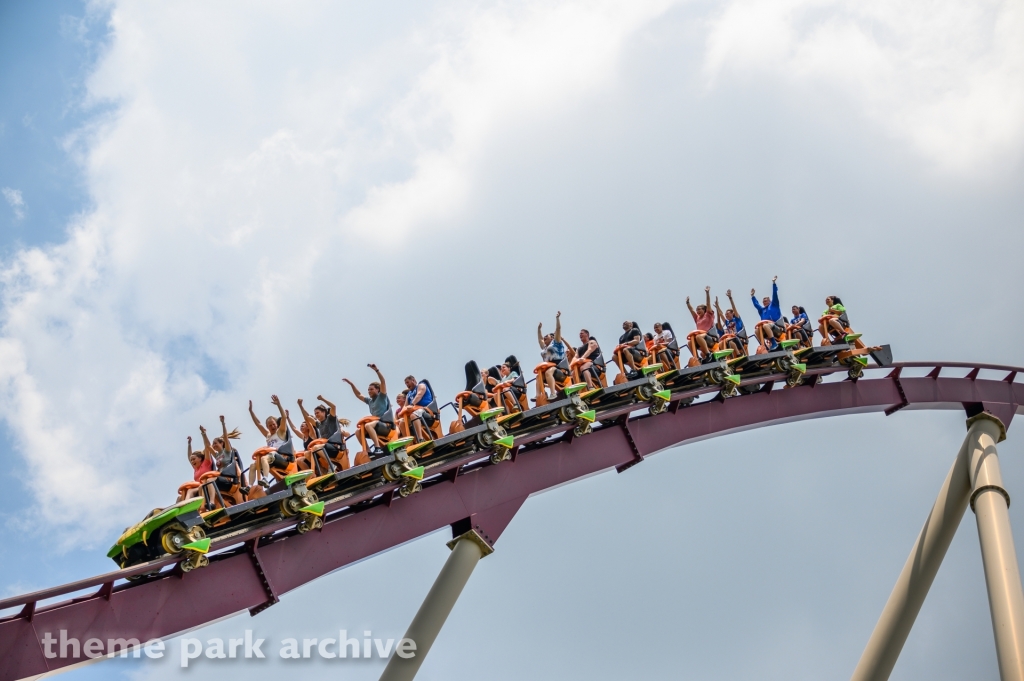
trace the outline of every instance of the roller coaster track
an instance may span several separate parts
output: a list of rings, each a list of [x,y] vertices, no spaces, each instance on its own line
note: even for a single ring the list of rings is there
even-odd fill
[[[970,416],[984,409],[1007,424],[1024,403],[1024,384],[1014,381],[1023,368],[982,364],[911,362],[883,368],[872,365],[860,380],[838,380],[846,368],[831,368],[808,372],[827,380],[784,390],[786,375],[761,377],[751,381],[764,386],[756,392],[722,400],[712,388],[674,395],[669,411],[656,416],[638,412],[638,404],[600,415],[603,425],[584,437],[573,438],[571,423],[517,441],[512,461],[492,465],[482,452],[428,468],[421,493],[400,499],[395,484],[382,485],[327,508],[323,529],[298,535],[294,519],[254,528],[215,544],[208,567],[184,574],[168,558],[0,601],[0,610],[13,612],[0,620],[0,681],[12,681],[51,672],[82,660],[44,657],[42,636],[66,629],[69,639],[163,639],[248,609],[253,615],[273,605],[283,594],[331,572],[447,526],[457,535],[472,528],[492,545],[530,495],[612,468],[622,472],[661,450],[726,434],[812,418],[872,412],[894,413],[903,409],[965,410]],[[685,407],[680,402],[689,397],[701,398]]]

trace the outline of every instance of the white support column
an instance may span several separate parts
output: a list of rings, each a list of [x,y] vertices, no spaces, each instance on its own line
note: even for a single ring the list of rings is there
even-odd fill
[[[1001,681],[1024,681],[1024,594],[1008,515],[1009,496],[1003,486],[997,452],[996,443],[1005,439],[1005,427],[998,418],[983,412],[968,420],[968,440],[970,453],[971,507],[975,512],[983,561]]]
[[[852,677],[852,681],[885,681],[890,675],[949,546],[967,508],[970,496],[969,451],[970,434],[965,439],[894,587]]]
[[[453,550],[413,620],[405,636],[416,643],[416,655],[408,659],[392,655],[379,681],[412,681],[450,613],[479,560],[493,552],[493,548],[473,529],[450,541],[448,546]]]

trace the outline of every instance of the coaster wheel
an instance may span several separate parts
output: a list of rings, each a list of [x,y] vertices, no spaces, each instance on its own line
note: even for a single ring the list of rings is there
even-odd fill
[[[634,392],[635,396],[638,401],[648,401],[652,398],[654,391],[652,387],[647,385],[643,385],[637,387]]]
[[[724,370],[720,368],[716,368],[709,372],[708,379],[712,384],[719,385],[725,382],[725,377],[726,375]]]
[[[848,369],[848,376],[851,380],[855,381],[862,377],[864,373],[864,368],[860,363],[855,363]]]
[[[664,400],[660,399],[656,399],[651,405],[648,412],[652,415],[657,415],[665,412],[668,408],[668,402]]]
[[[181,554],[182,547],[192,541],[187,530],[180,524],[176,523],[167,526],[161,531],[160,538],[160,544],[166,553],[173,555]]]
[[[582,437],[588,434],[592,431],[592,424],[589,422],[585,422],[583,423],[579,423],[574,427],[573,432],[574,437]]]

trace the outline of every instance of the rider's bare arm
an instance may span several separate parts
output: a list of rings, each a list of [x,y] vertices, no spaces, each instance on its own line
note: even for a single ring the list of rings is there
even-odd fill
[[[268,437],[269,433],[260,421],[253,409],[253,405],[252,400],[249,400],[249,413],[254,423],[259,431],[264,437]]]

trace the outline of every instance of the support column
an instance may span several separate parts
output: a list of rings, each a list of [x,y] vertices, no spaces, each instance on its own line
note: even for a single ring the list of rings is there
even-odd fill
[[[968,505],[971,491],[969,469],[969,445],[971,438],[970,434],[965,439],[894,587],[852,677],[852,681],[884,681],[888,679]]]
[[[493,548],[472,528],[447,544],[453,550],[404,636],[416,643],[416,656],[407,659],[392,655],[379,681],[410,681],[414,678],[479,560],[493,552]]]
[[[996,443],[1005,439],[1005,425],[995,416],[983,412],[968,419],[968,438],[970,454],[971,506],[975,512],[983,561],[1001,681],[1024,681],[1024,594],[1008,514],[1009,496],[1003,486],[997,452]]]

